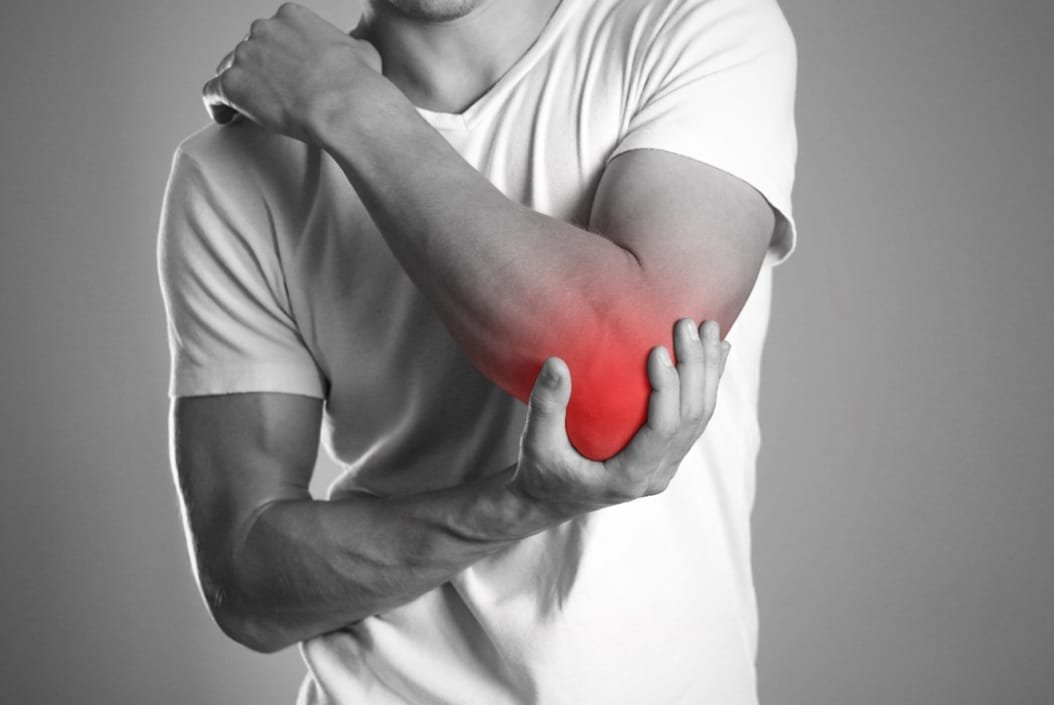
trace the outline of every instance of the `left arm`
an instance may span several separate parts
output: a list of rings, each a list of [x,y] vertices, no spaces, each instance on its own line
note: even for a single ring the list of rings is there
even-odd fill
[[[605,458],[617,452],[644,421],[648,391],[644,364],[650,347],[661,344],[672,350],[672,322],[680,318],[715,319],[726,334],[753,288],[773,224],[772,214],[760,195],[728,175],[681,156],[655,150],[636,150],[617,156],[603,173],[587,230],[535,211],[508,198],[469,164],[421,117],[397,90],[387,105],[361,118],[348,114],[319,140],[342,168],[403,268],[434,307],[459,345],[487,377],[524,401],[545,358],[552,355],[566,360],[574,385],[568,413],[568,434],[577,448],[587,456]]]
[[[773,226],[773,215],[763,197],[742,181],[691,159],[656,150],[632,150],[613,159],[601,179],[587,230],[542,214],[507,198],[468,163],[418,114],[408,99],[379,72],[379,60],[368,43],[353,39],[303,8],[284,6],[275,19],[255,22],[250,40],[242,43],[206,88],[207,99],[228,103],[265,127],[320,146],[336,159],[403,268],[430,302],[461,348],[485,375],[515,397],[526,400],[543,361],[551,355],[565,359],[574,384],[567,416],[568,436],[583,455],[606,459],[622,448],[645,420],[649,389],[645,363],[649,350],[658,344],[672,349],[672,322],[678,318],[715,319],[727,333],[753,287]]]

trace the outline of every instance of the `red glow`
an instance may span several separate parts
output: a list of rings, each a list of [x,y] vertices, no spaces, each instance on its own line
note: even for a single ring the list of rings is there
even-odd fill
[[[647,360],[650,350],[657,345],[664,345],[675,360],[673,341],[673,318],[667,323],[641,317],[646,323],[635,325],[637,335],[610,335],[607,340],[597,342],[582,336],[550,345],[533,364],[514,375],[511,388],[501,385],[522,401],[526,403],[545,358],[554,355],[564,360],[570,370],[572,394],[568,405],[566,426],[569,439],[579,453],[594,460],[602,460],[612,457],[624,448],[647,419],[648,403],[651,390],[647,372]]]

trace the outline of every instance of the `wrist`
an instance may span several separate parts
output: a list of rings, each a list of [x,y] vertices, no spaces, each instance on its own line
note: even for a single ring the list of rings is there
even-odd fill
[[[363,71],[356,81],[341,89],[328,91],[316,97],[309,111],[307,130],[312,137],[312,141],[335,157],[353,152],[356,145],[366,144],[383,126],[392,122],[408,110],[413,111],[413,106],[401,91],[382,74],[372,71]]]
[[[475,528],[478,536],[487,540],[519,540],[548,529],[572,518],[578,513],[564,510],[559,504],[540,501],[523,492],[514,480],[518,468],[515,464],[484,479],[482,492],[476,498],[486,508],[476,516],[483,521]]]

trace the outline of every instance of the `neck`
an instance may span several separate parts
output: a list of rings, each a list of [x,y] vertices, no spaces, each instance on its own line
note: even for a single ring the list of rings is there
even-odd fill
[[[560,0],[476,0],[475,6],[453,19],[431,19],[403,12],[389,0],[367,0],[361,22],[353,34],[372,43],[382,58],[384,75],[393,83],[417,106],[434,111],[460,113],[488,90],[527,50],[539,36]],[[472,0],[465,0],[461,5],[471,4]]]

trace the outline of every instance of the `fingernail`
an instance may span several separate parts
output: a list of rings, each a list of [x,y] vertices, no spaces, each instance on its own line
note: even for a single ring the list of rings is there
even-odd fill
[[[664,346],[660,346],[659,350],[659,354],[660,362],[664,365],[668,367],[673,367],[673,363],[668,350]]]
[[[543,365],[541,372],[541,381],[544,386],[551,388],[557,388],[560,384],[560,375],[556,369],[554,364],[547,360]]]
[[[683,326],[690,340],[696,341],[699,340],[698,331],[694,320],[690,319],[684,319]]]

